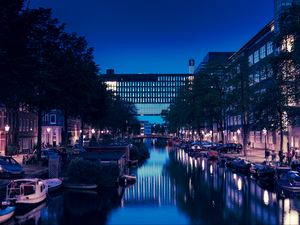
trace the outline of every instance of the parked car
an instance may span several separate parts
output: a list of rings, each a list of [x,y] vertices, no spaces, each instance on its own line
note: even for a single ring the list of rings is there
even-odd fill
[[[0,156],[0,177],[3,178],[18,177],[22,177],[24,173],[23,167],[14,159],[12,157],[4,156]]]
[[[86,151],[85,148],[80,145],[76,144],[72,147],[72,154],[73,154],[77,155]]]
[[[242,145],[240,144],[232,143],[229,143],[221,145],[218,147],[218,151],[221,153],[227,153],[231,152],[240,153],[242,149]]]

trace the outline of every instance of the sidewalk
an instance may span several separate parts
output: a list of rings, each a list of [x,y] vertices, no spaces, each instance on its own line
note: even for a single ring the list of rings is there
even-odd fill
[[[243,152],[236,154],[224,154],[224,156],[233,157],[239,157],[247,160],[251,162],[252,163],[260,163],[264,161],[265,161],[265,151],[261,149],[255,149],[251,148],[246,151],[246,155],[245,157]],[[279,158],[277,153],[276,160],[280,159]],[[271,160],[271,156],[270,155],[269,160]]]
[[[33,178],[40,177],[46,174],[48,174],[48,167],[43,166],[39,165],[34,165],[28,164],[30,165],[23,164],[23,158],[24,154],[21,154],[12,156],[23,168],[25,173],[24,178]]]

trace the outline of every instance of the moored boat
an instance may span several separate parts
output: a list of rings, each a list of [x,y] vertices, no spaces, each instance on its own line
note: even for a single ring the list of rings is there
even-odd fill
[[[236,172],[241,173],[247,174],[251,172],[250,171],[251,163],[243,159],[239,158],[238,158],[236,159],[235,159],[231,161],[226,162],[226,166]]]
[[[20,208],[32,206],[40,203],[46,199],[47,197],[48,191],[48,187],[46,183],[42,180],[40,179],[17,179],[19,180],[14,180],[9,183],[7,187],[6,200],[6,201],[11,202],[16,205],[17,208]]]
[[[277,180],[277,189],[280,191],[284,191],[289,193],[300,194],[300,173],[297,171],[288,171],[286,174],[282,175],[282,177]]]
[[[215,160],[213,159],[218,159],[219,157],[219,155],[217,151],[209,150],[207,153],[207,154],[208,159]]]
[[[0,207],[0,224],[5,222],[12,218],[13,215],[15,211],[15,207],[11,206],[8,206],[2,209]]]
[[[48,186],[48,190],[49,192],[53,192],[59,190],[62,186],[62,180],[58,178],[54,178],[50,179],[45,179],[44,181],[47,185]]]
[[[84,190],[92,190],[97,189],[98,185],[96,184],[88,184],[78,183],[64,182],[63,185],[65,188],[71,189]]]

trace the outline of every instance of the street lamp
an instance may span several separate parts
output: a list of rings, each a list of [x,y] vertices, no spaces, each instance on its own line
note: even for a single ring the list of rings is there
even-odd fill
[[[48,138],[47,141],[48,146],[50,142],[50,134],[51,128],[47,127],[49,128],[46,129]]]
[[[4,127],[6,134],[6,142],[5,151],[5,155],[8,155],[8,133],[10,129],[10,127],[11,126],[7,125]]]
[[[238,138],[237,136],[237,142],[239,143],[241,131],[239,128],[237,131]]]
[[[95,134],[96,130],[95,132],[95,129],[93,129],[91,130],[92,134]]]
[[[265,137],[265,152],[267,149],[267,130],[265,127],[263,130],[263,133]]]

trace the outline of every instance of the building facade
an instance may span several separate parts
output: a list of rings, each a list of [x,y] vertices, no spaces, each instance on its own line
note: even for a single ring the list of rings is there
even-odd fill
[[[47,113],[43,115],[42,122],[42,143],[44,146],[49,145],[55,147],[61,144],[63,140],[64,131],[65,127],[65,120],[63,112],[59,110],[55,109],[54,109],[52,110],[51,110]],[[80,136],[81,122],[79,119],[75,118],[68,118],[68,122],[67,120],[68,126],[68,145],[73,145],[77,142],[79,141]]]
[[[180,89],[185,83],[193,80],[194,76],[193,74],[115,74],[111,73],[111,74],[102,75],[103,79],[107,86],[108,90],[111,90],[115,95],[119,96],[122,100],[134,103],[137,109],[137,116],[139,120],[143,122],[147,122],[151,124],[162,124],[163,120],[161,114],[162,110],[167,110],[173,100],[178,94]]]
[[[37,115],[27,110],[27,107],[20,106],[18,111],[14,110],[8,108],[1,104],[0,111],[0,155],[4,155],[6,146],[9,154],[14,154],[20,152],[26,152],[33,148],[37,141]],[[10,128],[7,132],[5,129],[6,126]]]

